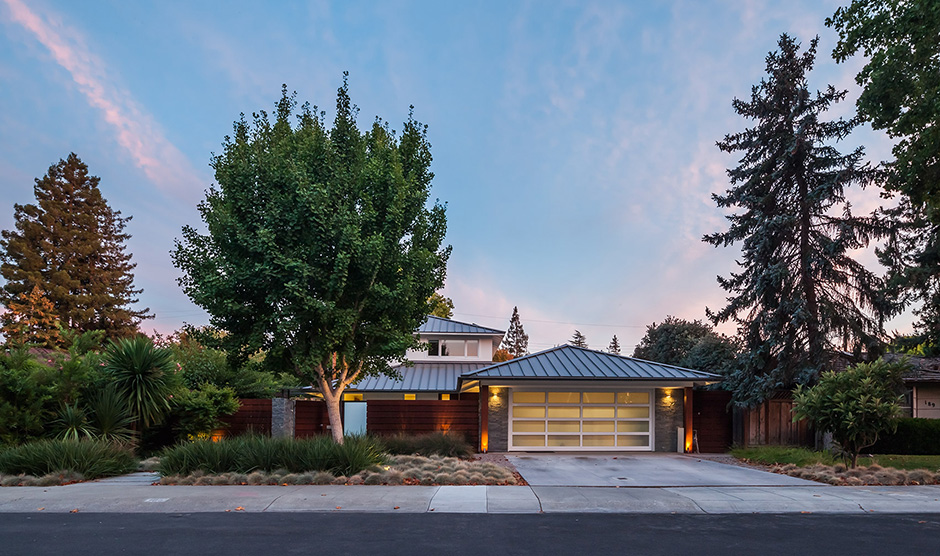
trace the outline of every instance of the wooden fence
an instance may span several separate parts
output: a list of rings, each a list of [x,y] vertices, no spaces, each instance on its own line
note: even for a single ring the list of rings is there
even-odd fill
[[[241,399],[240,408],[235,414],[221,418],[224,423],[224,434],[229,437],[250,432],[266,435],[270,435],[272,418],[272,399]]]
[[[297,400],[295,403],[295,421],[294,438],[300,438],[330,434],[329,419],[326,405],[323,401],[317,400]],[[341,417],[343,414],[341,403]]]
[[[368,400],[367,405],[367,429],[370,434],[418,434],[434,432],[456,433],[463,434],[472,447],[479,444],[479,401],[473,399],[444,401],[432,400],[412,400],[408,401],[394,400]]]
[[[782,395],[768,400],[756,407],[737,410],[735,418],[735,442],[742,446],[771,445],[787,445],[815,447],[815,432],[805,420],[794,422],[792,416],[793,400],[787,395]]]

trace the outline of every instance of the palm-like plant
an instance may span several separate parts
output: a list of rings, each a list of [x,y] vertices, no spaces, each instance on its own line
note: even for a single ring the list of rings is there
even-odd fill
[[[128,413],[127,404],[112,384],[100,392],[89,404],[92,415],[91,421],[96,438],[111,442],[126,443],[131,441],[133,434],[131,428],[134,422],[132,416]]]
[[[53,426],[58,430],[57,438],[65,440],[77,441],[85,438],[89,438],[93,437],[93,432],[88,422],[87,416],[84,410],[76,404],[66,404],[59,410],[57,419],[53,422]]]
[[[175,366],[172,353],[169,349],[156,347],[150,339],[145,336],[139,336],[132,338],[111,342],[105,355],[105,368],[117,393],[126,403],[137,425],[139,430],[160,422],[170,409],[170,399],[175,387]]]

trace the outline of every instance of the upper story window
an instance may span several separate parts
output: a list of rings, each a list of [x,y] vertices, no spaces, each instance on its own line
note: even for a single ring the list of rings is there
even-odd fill
[[[456,357],[478,357],[479,353],[479,340],[430,340],[428,343],[428,355],[434,357],[445,357],[449,356]]]

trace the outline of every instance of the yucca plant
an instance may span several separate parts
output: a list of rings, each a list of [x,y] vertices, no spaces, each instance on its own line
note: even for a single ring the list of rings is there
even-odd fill
[[[161,422],[170,409],[170,398],[175,388],[175,366],[171,350],[157,347],[145,335],[111,342],[105,355],[105,368],[118,395],[125,400],[139,430]]]
[[[77,441],[84,438],[92,438],[94,435],[92,428],[89,423],[86,413],[77,403],[64,405],[59,411],[57,419],[53,422],[53,426],[58,432],[55,437],[62,440],[68,440]]]
[[[133,437],[132,429],[133,419],[129,413],[126,402],[112,384],[103,390],[90,402],[91,418],[91,426],[95,437],[104,441],[122,443],[129,443]]]

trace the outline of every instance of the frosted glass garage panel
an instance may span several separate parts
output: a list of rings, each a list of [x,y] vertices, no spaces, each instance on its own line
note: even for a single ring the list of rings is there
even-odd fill
[[[544,435],[513,435],[513,445],[516,447],[545,447],[545,439]]]
[[[580,407],[576,406],[572,407],[558,406],[549,406],[547,412],[549,418],[576,419],[580,417]]]
[[[548,439],[547,446],[558,447],[577,447],[581,445],[579,435],[548,435]]]
[[[592,435],[590,436],[584,436],[581,445],[587,447],[614,447],[614,435]]]
[[[512,398],[514,403],[534,403],[543,404],[545,401],[545,392],[526,392],[514,391]]]
[[[585,392],[583,395],[583,403],[588,404],[615,404],[615,394],[612,392]]]
[[[617,404],[647,404],[648,406],[650,400],[648,392],[626,392],[617,394]]]
[[[617,432],[624,433],[648,433],[650,429],[648,421],[619,421],[617,424]]]
[[[623,419],[645,419],[649,418],[649,407],[637,406],[639,407],[618,407],[617,412],[617,417]]]
[[[520,432],[545,433],[545,421],[513,421],[512,428],[513,432]]]
[[[608,418],[613,419],[615,415],[615,409],[613,406],[609,407],[591,407],[587,406],[583,408],[583,418]]]
[[[583,432],[587,433],[604,432],[615,432],[615,425],[614,421],[583,421]]]
[[[617,435],[617,446],[622,447],[645,447],[649,445],[649,436],[645,435]]]
[[[548,432],[571,432],[576,433],[581,431],[581,421],[575,420],[570,420],[568,421],[548,421],[547,428]]]
[[[576,404],[580,403],[580,392],[548,392],[548,403],[553,404],[559,403],[570,404]]]
[[[540,406],[513,406],[513,418],[545,418],[545,408]]]

